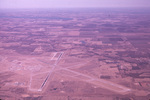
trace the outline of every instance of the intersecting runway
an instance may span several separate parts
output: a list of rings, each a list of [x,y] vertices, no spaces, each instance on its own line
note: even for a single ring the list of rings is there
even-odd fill
[[[89,75],[78,72],[70,69],[71,68],[76,67],[84,64],[80,64],[71,66],[65,68],[61,68],[63,67],[57,65],[59,62],[64,53],[65,52],[57,52],[55,53],[54,53],[51,59],[51,60],[55,60],[55,61],[51,69],[50,70],[50,71],[43,72],[38,74],[38,75],[46,73],[48,73],[46,77],[37,91],[42,91],[45,86],[49,80],[51,76],[55,71],[57,75],[57,73],[61,73],[61,75],[63,75],[75,78],[89,83],[97,86],[103,88],[107,89],[111,91],[113,91],[120,94],[127,94],[131,92],[132,91],[131,89],[121,85],[105,80],[96,78],[94,77],[89,76]],[[67,73],[72,73],[72,75],[68,75]],[[32,78],[31,76],[30,83],[32,83],[31,80],[32,82]],[[32,90],[31,87],[30,87],[29,86],[30,90]],[[57,66],[57,70],[56,68]],[[31,86],[31,84],[29,85]],[[35,90],[34,88],[33,90]]]

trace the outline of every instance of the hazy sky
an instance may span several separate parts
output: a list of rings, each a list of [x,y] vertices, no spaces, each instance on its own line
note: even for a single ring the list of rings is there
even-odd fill
[[[0,8],[54,8],[71,7],[75,8],[73,7],[150,7],[150,0],[0,0]]]

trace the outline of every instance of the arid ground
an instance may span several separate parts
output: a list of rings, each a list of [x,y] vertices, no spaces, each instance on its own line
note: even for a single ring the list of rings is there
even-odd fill
[[[0,12],[0,99],[3,100],[150,100],[150,9],[142,8],[144,9],[127,8],[129,9],[121,8],[106,9],[102,8],[95,8],[91,9],[25,9],[19,10],[1,9]]]

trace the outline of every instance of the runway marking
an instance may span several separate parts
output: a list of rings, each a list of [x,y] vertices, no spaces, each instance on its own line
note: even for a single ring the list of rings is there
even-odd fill
[[[64,52],[61,52],[57,59],[52,68],[49,72],[47,76],[41,86],[39,90],[39,91],[43,91],[42,90],[46,84],[47,82],[47,81],[53,72],[54,70],[57,66],[56,66],[61,58]],[[55,54],[55,56],[56,56],[56,55]]]
[[[108,81],[101,79],[95,78],[88,75],[77,72],[66,68],[61,68],[61,70],[63,70],[74,73],[74,74],[78,74],[77,75],[71,76],[69,77],[73,77],[79,79],[83,81],[85,81],[92,84],[96,85],[109,90],[116,92],[120,94],[126,94],[132,91],[131,89],[118,84]],[[86,78],[87,79],[82,79],[84,78],[80,79],[79,76],[82,76]],[[68,74],[67,76],[69,76]]]
[[[56,51],[53,55],[53,57],[51,59],[52,61],[57,53]]]
[[[63,68],[61,68],[61,66],[57,66],[58,63],[63,55],[64,52],[59,52],[55,53],[51,59],[52,60],[56,60],[53,66],[50,71],[42,72],[45,73],[47,72],[48,74],[41,85],[39,89],[35,90],[37,89],[31,89],[31,85],[32,77],[31,77],[29,86],[30,90],[37,91],[42,91],[48,80],[51,76],[54,73],[52,72],[57,72],[62,70],[67,71],[70,73],[72,73],[75,75],[68,75],[64,73],[63,74],[63,75],[79,79],[81,80],[95,85],[109,90],[112,91],[116,92],[120,94],[126,94],[132,91],[131,89],[115,83],[101,79],[95,78],[85,74],[78,72],[74,71],[68,68],[78,67],[76,66],[84,65],[85,63],[84,64],[80,64],[69,67]],[[60,53],[57,58],[55,58],[58,53]],[[56,69],[56,67],[60,67],[59,69]],[[82,78],[79,77],[82,76]],[[42,74],[41,72],[40,74]],[[38,75],[37,73],[36,75]]]
[[[30,76],[29,86],[29,90],[33,90],[31,89],[32,79],[32,72]]]

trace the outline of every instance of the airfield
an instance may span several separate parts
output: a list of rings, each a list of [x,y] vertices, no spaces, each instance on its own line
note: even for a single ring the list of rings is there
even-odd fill
[[[87,10],[83,9],[81,10],[77,9],[67,10],[65,9],[61,10],[55,9],[57,10],[35,10],[27,11],[29,10],[13,11],[9,10],[0,12],[0,70],[0,99],[5,100],[78,100],[146,100],[150,99],[150,72],[149,68],[150,62],[150,23],[148,10],[138,10],[132,9],[131,11],[124,9],[119,10],[117,9],[91,9]]]

